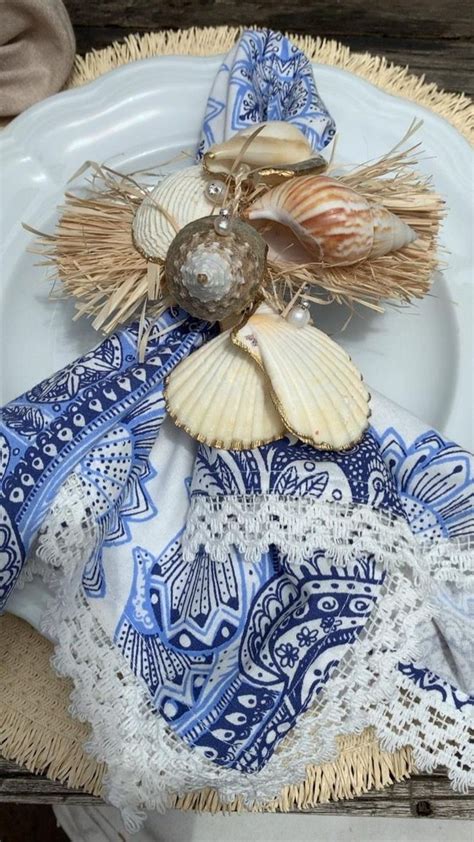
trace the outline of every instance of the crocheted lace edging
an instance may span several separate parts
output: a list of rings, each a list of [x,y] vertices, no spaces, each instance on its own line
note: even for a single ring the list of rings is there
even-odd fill
[[[428,599],[409,579],[402,564],[387,572],[383,592],[362,633],[341,661],[330,681],[262,770],[248,775],[212,763],[174,734],[152,704],[145,684],[137,678],[100,624],[83,593],[81,581],[85,558],[95,550],[100,531],[88,520],[74,476],[64,483],[38,541],[36,556],[43,563],[46,577],[56,590],[44,622],[44,632],[58,641],[54,661],[55,669],[73,680],[72,712],[92,725],[92,735],[87,748],[108,767],[104,790],[110,802],[120,808],[129,831],[138,828],[145,816],[144,809],[166,810],[172,796],[212,786],[224,802],[240,796],[247,805],[265,802],[278,795],[284,786],[304,781],[307,765],[333,760],[337,755],[337,735],[359,732],[373,724],[383,749],[391,751],[411,744],[418,769],[431,771],[439,762],[446,766],[454,787],[463,790],[470,784],[471,766],[461,752],[469,742],[469,716],[433,693],[427,699],[397,668],[397,663],[415,661],[420,653],[419,630],[432,614]]]

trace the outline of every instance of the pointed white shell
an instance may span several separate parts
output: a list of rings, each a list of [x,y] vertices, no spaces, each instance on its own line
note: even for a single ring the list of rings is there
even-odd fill
[[[265,376],[256,363],[230,341],[230,332],[226,331],[195,352],[177,366],[169,377],[165,392],[167,408],[175,423],[194,438],[211,446],[227,449],[249,449],[282,437],[285,433],[285,427],[272,402]]]
[[[382,206],[377,206],[372,208],[372,219],[374,228],[373,241],[370,257],[377,257],[400,249],[412,242],[417,238],[416,232],[406,223],[396,215],[392,213]]]
[[[254,124],[234,135],[225,142],[213,145],[204,156],[204,165],[209,172],[218,173],[229,173],[236,159],[240,156],[240,163],[247,166],[251,169],[273,165],[289,165],[298,163],[312,157],[313,151],[309,142],[300,130],[293,124],[282,121],[271,121],[264,123]],[[244,153],[242,151],[247,140],[260,126],[264,127],[249,144]]]
[[[210,180],[203,171],[201,166],[193,166],[176,172],[162,180],[143,201],[136,213],[133,224],[133,236],[136,248],[149,259],[165,259],[169,247],[177,232],[190,222],[213,213],[214,206],[207,197],[205,190]]]
[[[263,305],[249,320],[242,330],[237,333],[236,340],[243,347],[249,343],[249,333],[253,334],[254,342],[248,350],[255,360],[260,359],[264,370],[271,383],[274,401],[287,429],[300,439],[319,448],[338,450],[347,449],[359,441],[368,425],[369,409],[368,402],[369,396],[358,371],[344,350],[321,331],[309,325],[303,328],[293,326]]]

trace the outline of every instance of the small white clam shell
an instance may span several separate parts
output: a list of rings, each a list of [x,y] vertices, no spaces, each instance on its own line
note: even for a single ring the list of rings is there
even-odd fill
[[[207,196],[206,189],[211,179],[203,172],[201,166],[196,165],[176,172],[162,180],[143,201],[136,213],[133,224],[133,236],[135,245],[142,254],[149,259],[165,259],[169,247],[176,234],[188,223],[213,213],[214,205]]]
[[[204,156],[204,165],[208,172],[229,174],[236,160],[240,158],[240,164],[250,169],[275,165],[293,165],[311,158],[313,153],[310,143],[299,129],[293,124],[282,121],[270,121],[265,123],[255,124],[237,133],[226,141],[212,146]],[[255,136],[244,151],[244,147],[250,136],[256,132],[260,127],[264,128]]]
[[[280,438],[285,434],[284,425],[271,400],[268,383],[261,369],[250,357],[230,341],[230,332],[226,331],[188,357],[175,368],[168,379],[165,394],[167,409],[177,425],[199,441],[215,447],[227,449],[249,449]]]
[[[273,399],[286,428],[300,439],[320,449],[343,450],[349,448],[359,441],[368,425],[369,409],[369,396],[360,374],[344,350],[325,334],[312,326],[296,327],[271,310],[267,305],[262,305],[236,335],[234,341],[248,352],[262,367],[270,381]]]

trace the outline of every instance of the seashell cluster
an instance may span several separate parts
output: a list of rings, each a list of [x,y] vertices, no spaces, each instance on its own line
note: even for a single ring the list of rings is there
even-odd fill
[[[220,320],[242,313],[254,300],[260,287],[264,273],[267,247],[260,235],[249,225],[237,218],[230,220],[224,236],[216,230],[216,221],[219,217],[209,216],[188,224],[176,236],[169,247],[165,264],[165,273],[168,290],[177,303],[194,316],[210,321]]]
[[[164,260],[170,245],[176,234],[188,223],[212,213],[215,204],[207,192],[210,180],[203,171],[201,166],[196,165],[176,172],[163,179],[143,201],[136,212],[133,224],[133,237],[136,248],[149,260]]]
[[[279,438],[289,432],[319,449],[340,450],[348,449],[360,440],[368,426],[369,396],[358,371],[344,350],[325,334],[309,324],[295,325],[281,317],[266,304],[262,304],[241,329],[225,332],[179,364],[168,379],[165,395],[168,410],[178,426],[183,428],[193,437],[211,446],[229,449],[250,449]]]
[[[177,366],[168,378],[165,394],[167,409],[177,425],[198,441],[219,448],[240,450],[253,448],[283,437],[285,433],[285,426],[268,394],[268,386],[265,375],[260,367],[231,341],[231,334],[228,330],[196,351]]]
[[[215,144],[205,153],[203,161],[204,168],[210,173],[228,174],[234,171],[235,161],[239,161],[237,168],[245,168],[250,171],[263,167],[295,165],[312,157],[313,153],[310,143],[299,129],[291,123],[280,121],[271,121],[264,123],[255,124],[237,133],[223,143]],[[256,135],[257,129],[261,129]],[[253,139],[249,140],[254,135]]]
[[[246,216],[250,221],[267,220],[286,226],[304,247],[309,256],[329,266],[350,265],[368,258],[381,256],[402,248],[416,239],[418,235],[404,221],[381,206],[371,205],[364,197],[337,180],[323,175],[308,175],[281,184],[264,193],[247,209]]]

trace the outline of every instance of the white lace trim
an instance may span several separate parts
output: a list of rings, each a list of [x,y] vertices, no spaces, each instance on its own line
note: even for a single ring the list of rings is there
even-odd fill
[[[391,750],[412,744],[418,768],[430,770],[440,762],[447,767],[454,787],[465,789],[473,779],[472,766],[463,755],[469,739],[469,720],[466,713],[434,694],[423,694],[395,669],[399,660],[409,662],[419,657],[419,630],[430,616],[431,608],[400,567],[386,574],[384,589],[362,633],[348,651],[315,703],[299,721],[262,770],[248,775],[212,763],[177,737],[152,707],[146,685],[133,674],[126,661],[103,630],[82,592],[81,577],[85,559],[94,549],[100,536],[90,523],[69,479],[60,491],[38,545],[38,556],[55,568],[60,561],[64,571],[50,571],[48,578],[54,577],[56,593],[45,621],[45,631],[59,641],[54,661],[59,672],[72,678],[74,685],[72,710],[80,719],[90,721],[94,733],[88,748],[109,767],[105,785],[109,801],[121,809],[129,830],[138,828],[145,809],[165,809],[172,795],[180,795],[209,786],[215,788],[225,802],[240,795],[247,804],[267,801],[279,794],[284,786],[303,781],[307,765],[332,760],[337,756],[336,736],[361,731],[370,724],[374,725],[383,747]]]
[[[256,563],[272,544],[285,554],[290,563],[297,564],[316,551],[323,549],[338,562],[356,560],[363,553],[371,553],[385,565],[410,565],[416,577],[430,577],[440,581],[450,580],[466,586],[474,577],[474,543],[468,536],[455,540],[444,539],[432,542],[418,538],[413,534],[407,522],[385,511],[350,503],[323,502],[305,497],[288,497],[269,494],[250,496],[196,496],[192,499],[183,540],[183,557],[190,562],[202,546],[215,562],[225,561],[232,546],[236,547],[247,561]]]

